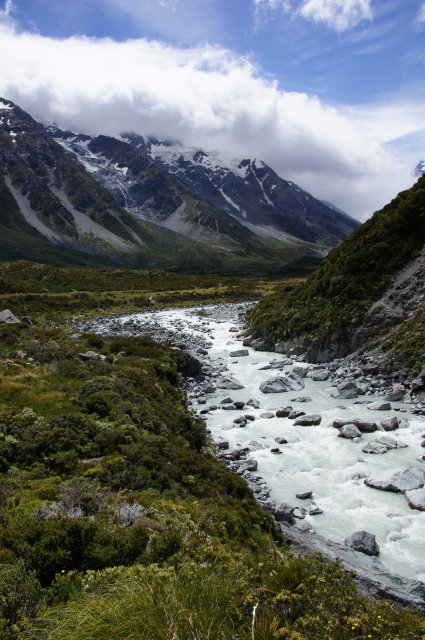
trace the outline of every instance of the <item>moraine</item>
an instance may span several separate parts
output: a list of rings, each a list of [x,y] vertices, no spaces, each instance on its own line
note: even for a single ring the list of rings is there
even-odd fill
[[[243,472],[267,509],[284,502],[296,507],[296,515],[305,517],[296,519],[291,531],[314,528],[304,534],[312,539],[327,539],[343,545],[345,538],[356,531],[365,530],[375,535],[380,549],[379,558],[372,559],[336,545],[336,549],[366,571],[384,576],[387,572],[425,583],[425,560],[423,541],[425,526],[425,511],[411,509],[404,494],[373,488],[366,483],[408,468],[419,480],[424,477],[425,464],[420,458],[425,452],[421,445],[425,431],[425,420],[409,412],[410,405],[392,401],[390,410],[371,410],[366,406],[383,398],[362,396],[346,400],[332,398],[330,393],[336,389],[329,380],[320,381],[304,378],[305,389],[279,393],[263,393],[259,387],[266,381],[291,372],[294,366],[308,366],[295,362],[280,369],[262,369],[272,362],[286,358],[276,353],[255,351],[249,347],[243,347],[238,314],[246,305],[218,305],[218,306],[165,310],[97,320],[83,327],[101,333],[122,333],[130,335],[149,335],[177,346],[189,345],[203,363],[207,378],[202,383],[189,379],[187,390],[189,401],[195,411],[202,414],[215,441],[230,447],[218,451],[227,458],[234,449],[250,449],[243,453],[243,464],[253,469]],[[381,421],[396,415],[401,423],[397,431],[362,433],[359,441],[338,437],[339,430],[332,423],[340,418],[349,421],[355,418],[381,425]],[[277,410],[289,405],[309,415],[320,416],[321,423],[304,426],[295,424],[296,420],[275,415]],[[385,454],[373,454],[362,451],[368,443],[387,436],[396,440],[401,447],[387,449]],[[235,379],[244,386],[240,389],[216,389],[218,377]],[[258,400],[240,409],[223,410],[226,397],[237,403]],[[313,498],[301,499],[295,495],[311,491]],[[252,417],[235,425],[234,421],[245,415]],[[308,513],[316,507],[322,512],[316,515]],[[233,357],[229,354],[238,351],[242,354]],[[218,408],[207,411],[212,405]]]

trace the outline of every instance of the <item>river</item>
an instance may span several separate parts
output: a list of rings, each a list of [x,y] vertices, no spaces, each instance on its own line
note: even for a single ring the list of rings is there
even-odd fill
[[[333,399],[331,381],[317,382],[305,377],[303,391],[264,394],[260,390],[261,383],[292,369],[292,365],[284,366],[283,371],[261,370],[263,366],[283,357],[275,353],[255,351],[248,347],[249,356],[231,358],[230,353],[242,348],[242,338],[236,333],[240,328],[236,305],[158,311],[96,321],[88,327],[100,333],[120,333],[134,335],[153,334],[161,340],[161,330],[177,341],[192,341],[192,345],[203,345],[205,352],[200,356],[210,374],[211,383],[221,373],[232,376],[245,387],[237,390],[218,389],[208,394],[200,393],[198,384],[193,382],[189,396],[190,404],[197,413],[213,405],[217,407],[203,415],[214,441],[228,441],[230,449],[249,447],[248,458],[258,461],[258,468],[250,477],[262,477],[268,488],[269,498],[274,504],[287,503],[307,511],[304,518],[297,519],[296,527],[310,528],[330,540],[340,543],[354,531],[365,530],[375,535],[380,549],[379,559],[372,560],[390,572],[408,578],[425,582],[425,512],[411,509],[404,495],[367,487],[363,480],[385,471],[397,471],[408,467],[423,475],[425,465],[418,457],[425,452],[420,446],[425,427],[425,419],[409,413],[409,405],[393,401],[391,411],[374,411],[367,408],[367,402],[376,402],[379,398],[361,396],[354,400]],[[358,441],[342,439],[332,424],[336,418],[363,418],[380,424],[382,419],[394,415],[403,418],[402,428],[390,433],[363,433]],[[321,425],[297,427],[292,419],[274,417],[275,410],[288,405],[310,414],[321,414]],[[361,450],[367,442],[383,435],[389,435],[408,446],[390,450],[382,455],[367,454]],[[235,401],[259,400],[259,408],[250,406],[238,411],[225,411],[220,403],[228,397]],[[232,421],[244,413],[255,417],[242,427]],[[295,494],[313,491],[313,499],[299,500]],[[308,509],[313,502],[323,513],[310,516]],[[312,398],[307,402],[296,401],[299,396]],[[288,443],[278,444],[275,438],[284,438]],[[271,411],[273,418],[260,416]]]

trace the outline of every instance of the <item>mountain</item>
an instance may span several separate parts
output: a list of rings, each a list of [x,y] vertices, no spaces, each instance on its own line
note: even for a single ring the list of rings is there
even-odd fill
[[[272,238],[262,238],[197,196],[192,194],[179,182],[137,149],[125,142],[101,136],[93,140],[80,135],[78,144],[94,147],[88,154],[98,158],[106,151],[115,157],[117,166],[131,155],[131,174],[143,175],[144,180],[139,180],[133,192],[155,219],[189,219],[189,224],[199,229],[198,242],[174,229],[171,223],[168,229],[146,220],[123,207],[113,194],[92,177],[96,174],[90,162],[82,163],[53,139],[48,131],[12,102],[0,98],[0,259],[30,259],[58,264],[118,264],[139,267],[157,267],[190,271],[216,271],[261,273],[280,270],[292,261],[305,257],[318,257],[317,248],[298,240],[291,240],[284,243]],[[148,204],[144,198],[145,191],[149,193]]]
[[[308,242],[334,246],[359,226],[358,222],[333,206],[318,200],[295,184],[281,178],[261,160],[249,159],[226,161],[216,152],[207,153],[202,150],[185,147],[178,143],[150,138],[145,139],[133,134],[123,134],[123,138],[146,153],[176,176],[194,192],[221,210],[237,218],[254,229],[282,238],[286,233]]]
[[[417,177],[419,177],[425,174],[425,159],[421,159],[414,169],[414,175]]]
[[[282,348],[306,353],[309,360],[322,362],[337,357],[342,357],[357,350],[368,352],[375,347],[383,348],[390,368],[405,367],[412,375],[420,371],[425,361],[425,175],[411,188],[401,193],[329,254],[301,287],[294,290],[281,292],[260,303],[251,315],[251,326],[257,336],[262,336],[269,345],[282,341]]]

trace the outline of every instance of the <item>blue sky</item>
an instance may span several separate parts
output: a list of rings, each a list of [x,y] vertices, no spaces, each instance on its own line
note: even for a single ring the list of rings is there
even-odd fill
[[[0,54],[9,54],[9,67],[0,71],[0,89],[4,97],[16,100],[34,116],[91,132],[120,133],[127,121],[135,131],[178,137],[188,144],[218,149],[228,156],[253,155],[268,161],[279,173],[363,219],[413,181],[411,171],[425,151],[425,0],[12,0],[7,0],[0,14]]]

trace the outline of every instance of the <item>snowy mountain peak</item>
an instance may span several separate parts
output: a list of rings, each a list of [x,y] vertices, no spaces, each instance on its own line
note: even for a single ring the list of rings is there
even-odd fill
[[[415,176],[420,177],[423,175],[425,175],[425,159],[421,159],[414,169],[414,174]]]

